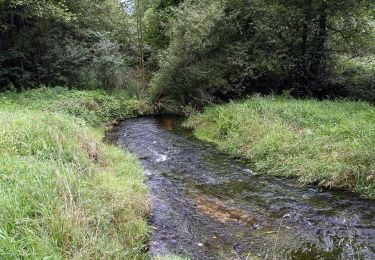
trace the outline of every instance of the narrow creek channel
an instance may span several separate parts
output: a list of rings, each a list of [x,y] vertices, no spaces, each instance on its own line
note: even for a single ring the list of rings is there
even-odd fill
[[[322,190],[316,187],[301,187],[289,180],[257,174],[249,169],[246,163],[235,160],[217,150],[213,145],[202,142],[194,138],[191,133],[179,127],[180,118],[168,116],[157,118],[140,118],[125,120],[116,127],[110,135],[112,141],[133,153],[140,159],[146,173],[152,207],[151,220],[154,229],[150,244],[150,256],[174,254],[188,256],[194,259],[269,259],[275,258],[280,259],[375,259],[375,201],[362,199],[350,193]]]

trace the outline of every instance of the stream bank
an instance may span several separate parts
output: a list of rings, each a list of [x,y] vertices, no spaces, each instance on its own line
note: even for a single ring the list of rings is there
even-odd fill
[[[194,259],[222,259],[271,258],[275,256],[291,259],[325,259],[350,258],[371,259],[375,258],[375,201],[362,199],[351,193],[330,191],[323,191],[319,188],[309,186],[301,187],[286,179],[257,174],[247,167],[246,163],[229,158],[227,154],[218,151],[215,146],[195,139],[190,132],[179,127],[180,118],[164,116],[156,118],[147,117],[125,120],[112,130],[111,139],[120,146],[134,153],[140,159],[146,173],[152,210],[151,221],[154,228],[150,244],[150,256],[174,254],[189,256]]]

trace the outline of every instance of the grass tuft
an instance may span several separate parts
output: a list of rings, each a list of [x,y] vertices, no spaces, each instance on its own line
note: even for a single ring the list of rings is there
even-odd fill
[[[60,259],[114,258],[122,259],[145,258],[145,244],[148,237],[149,227],[145,219],[148,212],[147,190],[143,182],[143,173],[135,157],[102,142],[103,131],[98,130],[104,121],[112,120],[134,112],[134,108],[121,109],[130,103],[134,104],[141,101],[122,100],[101,92],[81,91],[69,91],[65,89],[38,89],[19,94],[7,94],[0,96],[0,216],[0,259],[24,258],[29,259],[53,258]]]
[[[253,97],[244,101],[215,106],[207,108],[204,113],[192,116],[185,125],[195,129],[195,135],[202,139],[216,143],[221,149],[233,155],[247,158],[254,164],[254,168],[260,172],[280,176],[295,177],[302,183],[316,183],[322,186],[333,188],[345,189],[356,192],[366,197],[375,198],[375,108],[370,104],[363,102],[333,101],[297,100],[280,97]]]

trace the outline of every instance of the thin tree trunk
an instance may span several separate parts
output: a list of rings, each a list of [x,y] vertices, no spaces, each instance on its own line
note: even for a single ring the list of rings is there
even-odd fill
[[[326,55],[325,44],[326,46],[327,29],[327,16],[326,9],[327,7],[325,2],[323,2],[320,7],[319,16],[319,24],[318,35],[317,44],[316,48],[314,61],[313,72],[317,78],[318,77],[321,76],[323,59],[324,60]]]
[[[144,46],[143,39],[142,22],[141,18],[140,1],[141,0],[137,0],[137,25],[138,29],[137,31],[138,43],[140,55],[140,63],[142,82],[142,92],[144,92],[145,82],[145,72],[144,57],[143,44]]]
[[[307,44],[309,32],[309,25],[311,18],[311,4],[312,0],[307,0],[306,3],[303,8],[304,8],[304,15],[303,28],[302,35],[301,54],[302,63],[301,70],[302,68],[303,78],[307,79],[308,75],[307,69],[308,61],[307,48]]]

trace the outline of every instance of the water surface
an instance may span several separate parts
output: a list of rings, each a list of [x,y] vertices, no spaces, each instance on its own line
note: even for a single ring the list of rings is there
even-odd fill
[[[350,193],[327,191],[314,187],[301,187],[290,180],[256,174],[245,163],[231,158],[227,155],[218,151],[214,146],[197,140],[187,131],[179,127],[179,119],[175,117],[161,117],[159,118],[139,118],[126,120],[118,125],[111,134],[113,140],[122,147],[136,154],[141,161],[147,175],[147,181],[150,191],[152,211],[151,220],[154,229],[150,245],[150,252],[152,256],[171,254],[186,255],[194,259],[271,259],[275,257],[279,259],[375,259],[375,201],[362,199]]]

